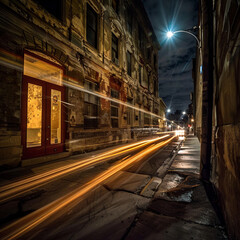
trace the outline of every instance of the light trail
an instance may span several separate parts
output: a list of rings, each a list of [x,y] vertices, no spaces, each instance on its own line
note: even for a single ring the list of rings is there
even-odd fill
[[[119,157],[124,154],[134,151],[147,145],[165,138],[170,136],[165,134],[164,136],[142,141],[117,148],[95,156],[91,158],[82,159],[80,162],[72,163],[66,165],[34,176],[0,187],[0,203],[5,202],[29,190],[42,185],[50,182],[61,176],[71,173],[71,172],[85,168],[101,162],[109,160],[113,158]]]
[[[2,240],[9,239],[7,240],[18,239],[24,234],[36,227],[54,214],[61,210],[62,215],[65,209],[67,205],[72,204],[71,207],[73,207],[77,204],[77,200],[85,194],[87,193],[98,185],[103,182],[116,173],[121,170],[128,166],[141,160],[145,157],[151,154],[167,144],[173,140],[176,137],[174,136],[169,139],[151,146],[135,155],[126,159],[122,162],[118,163],[102,173],[86,184],[63,197],[57,200],[56,200],[42,208],[34,212],[11,224],[0,231],[0,236]]]
[[[159,119],[163,120],[167,122],[172,122],[164,117],[146,110],[140,108],[133,105],[117,99],[109,97],[107,95],[100,92],[96,92],[90,91],[82,86],[81,87],[76,79],[66,75],[64,75],[63,78],[63,84],[67,87],[93,95],[106,100],[114,102],[119,104],[133,109],[150,115]],[[0,53],[4,54],[2,55],[4,56],[0,56],[0,65],[6,66],[13,69],[22,70],[22,63],[23,59],[22,57],[6,51],[4,49],[0,49]],[[70,103],[64,102],[64,104],[66,104],[70,106],[74,106],[74,105]],[[173,124],[177,126],[177,125],[178,124],[174,123]]]

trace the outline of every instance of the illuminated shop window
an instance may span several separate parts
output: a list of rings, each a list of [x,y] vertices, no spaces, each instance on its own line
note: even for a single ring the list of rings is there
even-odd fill
[[[42,126],[42,87],[34,84],[28,83],[27,107],[27,146],[28,148],[33,147],[41,146]]]

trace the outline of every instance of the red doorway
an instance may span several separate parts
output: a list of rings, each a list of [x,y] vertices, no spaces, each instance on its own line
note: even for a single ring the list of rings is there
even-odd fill
[[[63,71],[61,66],[42,57],[32,53],[27,52],[24,57],[24,72],[22,90],[22,135],[23,155],[23,159],[36,157],[50,154],[59,153],[64,150],[64,107],[62,103],[64,100],[64,88],[62,85],[62,77]]]

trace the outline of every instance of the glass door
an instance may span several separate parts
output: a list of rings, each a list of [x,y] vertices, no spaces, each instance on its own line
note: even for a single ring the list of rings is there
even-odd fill
[[[64,149],[64,114],[62,101],[64,100],[64,88],[62,85],[62,81],[63,71],[61,67],[55,63],[41,56],[36,56],[35,54],[27,52],[24,56],[24,72],[22,90],[22,132],[23,158],[29,158],[62,152]]]
[[[45,152],[45,124],[46,112],[45,110],[46,106],[45,97],[46,87],[45,83],[39,80],[29,78],[25,78],[23,82],[22,89],[22,136],[23,154],[23,158],[35,157],[43,155]]]
[[[63,130],[64,126],[63,123],[64,113],[62,103],[63,98],[64,100],[64,92],[62,87],[47,83],[47,113],[46,120],[47,124],[46,135],[46,153],[49,154],[55,153],[63,151],[64,144],[63,143]]]

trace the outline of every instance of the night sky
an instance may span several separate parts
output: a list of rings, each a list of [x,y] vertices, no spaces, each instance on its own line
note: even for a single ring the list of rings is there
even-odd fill
[[[163,99],[168,108],[170,108],[172,113],[176,110],[187,110],[190,99],[190,92],[193,92],[192,67],[192,60],[195,56],[196,48],[196,40],[188,34],[184,33],[177,33],[171,39],[167,39],[166,34],[167,31],[186,30],[198,25],[198,0],[143,0],[144,5],[151,21],[156,35],[161,46],[161,50],[159,52],[159,94]]]

